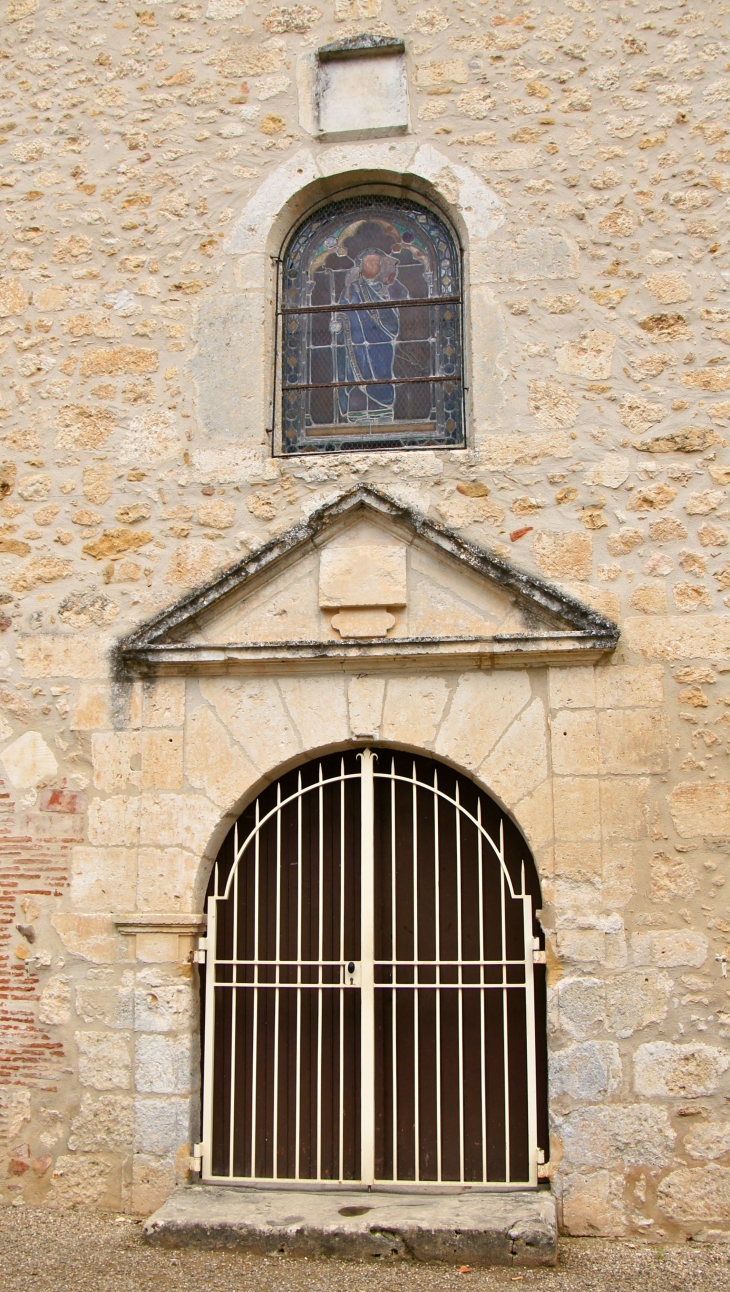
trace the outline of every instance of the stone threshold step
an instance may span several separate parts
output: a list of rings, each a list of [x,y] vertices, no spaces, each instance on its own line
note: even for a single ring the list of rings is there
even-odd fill
[[[552,1266],[557,1261],[557,1230],[554,1198],[548,1190],[493,1193],[464,1192],[444,1194],[408,1193],[377,1191],[324,1191],[263,1189],[192,1185],[179,1187],[143,1227],[147,1242],[164,1247],[226,1248],[266,1255],[278,1253],[295,1257],[335,1257],[347,1259],[396,1258],[475,1266]]]

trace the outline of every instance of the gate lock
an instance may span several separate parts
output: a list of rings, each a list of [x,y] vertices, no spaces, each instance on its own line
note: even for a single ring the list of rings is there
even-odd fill
[[[346,986],[359,988],[361,985],[361,966],[360,962],[350,961],[344,965],[344,985]]]

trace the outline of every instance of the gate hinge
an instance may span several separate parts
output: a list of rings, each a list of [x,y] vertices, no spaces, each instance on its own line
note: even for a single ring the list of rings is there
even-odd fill
[[[539,938],[533,938],[533,964],[546,964],[546,951],[540,949]]]
[[[205,965],[206,961],[206,954],[208,945],[208,941],[206,937],[200,937],[198,940],[198,946],[191,954],[192,963]]]
[[[202,1163],[204,1152],[204,1142],[198,1142],[193,1147],[193,1152],[189,1159],[189,1168],[191,1172],[199,1174],[202,1172]]]

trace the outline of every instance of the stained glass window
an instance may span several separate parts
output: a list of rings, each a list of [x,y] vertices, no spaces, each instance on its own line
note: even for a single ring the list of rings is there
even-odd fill
[[[284,454],[433,446],[458,447],[464,444],[461,331],[461,281],[458,249],[444,222],[427,208],[406,200],[361,197],[333,202],[307,219],[295,232],[283,256],[279,320],[280,354],[279,376],[282,401],[281,450]]]

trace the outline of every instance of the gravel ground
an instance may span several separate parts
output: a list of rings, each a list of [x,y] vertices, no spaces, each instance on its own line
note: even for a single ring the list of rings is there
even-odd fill
[[[703,1292],[730,1292],[730,1246],[685,1243],[659,1246],[641,1242],[562,1239],[557,1270],[515,1271],[504,1269],[460,1273],[455,1267],[404,1263],[389,1264],[250,1257],[221,1252],[169,1251],[148,1248],[143,1241],[140,1222],[90,1211],[59,1212],[27,1207],[5,1208],[0,1214],[0,1289],[5,1292],[192,1292],[355,1292],[447,1292],[457,1286],[460,1292],[496,1292],[519,1282],[536,1292]]]

